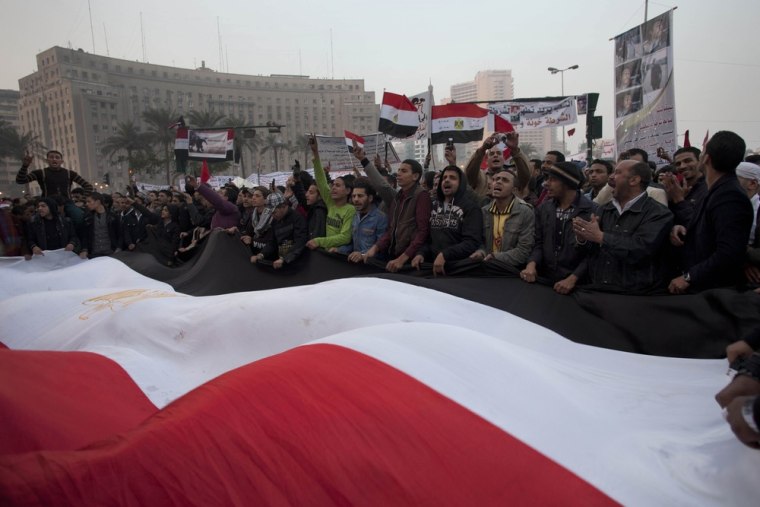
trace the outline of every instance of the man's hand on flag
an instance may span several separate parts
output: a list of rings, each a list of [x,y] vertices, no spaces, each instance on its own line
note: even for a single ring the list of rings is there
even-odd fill
[[[353,149],[353,155],[360,161],[367,157],[363,147],[360,147],[355,140],[352,141]]]

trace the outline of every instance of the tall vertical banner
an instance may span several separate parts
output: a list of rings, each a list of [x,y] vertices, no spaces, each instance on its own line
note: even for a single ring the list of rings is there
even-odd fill
[[[419,124],[416,132],[412,138],[416,141],[427,141],[431,134],[431,121],[433,101],[432,91],[430,89],[422,93],[408,97],[416,108],[418,117]]]
[[[615,110],[616,143],[618,153],[636,147],[648,152],[651,160],[657,161],[656,150],[661,146],[671,153],[677,149],[677,137],[675,109],[672,39],[672,9],[616,37],[614,62]]]

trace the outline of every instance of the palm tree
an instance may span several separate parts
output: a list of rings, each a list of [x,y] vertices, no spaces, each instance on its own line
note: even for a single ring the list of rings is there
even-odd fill
[[[280,147],[280,153],[282,158],[285,163],[285,170],[287,170],[290,166],[288,162],[285,162],[285,158],[283,155],[284,152],[287,152],[289,158],[293,158],[294,152],[297,156],[297,149],[294,143],[289,141],[285,141]]]
[[[39,140],[39,136],[31,132],[21,133],[17,128],[13,127],[10,123],[0,120],[0,158],[12,157],[16,157],[20,160],[24,155],[27,150],[34,154],[42,155],[46,149]]]
[[[130,169],[132,169],[137,172],[141,172],[151,166],[151,159],[154,160],[148,148],[151,140],[150,135],[139,131],[139,127],[131,120],[116,124],[116,132],[105,140],[101,148],[101,152],[111,161],[115,160],[119,162],[126,161]],[[126,153],[126,157],[121,153]]]
[[[168,127],[177,121],[178,116],[177,112],[169,108],[155,108],[146,110],[142,114],[143,121],[147,124],[148,128],[147,134],[150,136],[151,144],[158,148],[160,155],[157,159],[159,163],[164,166],[166,174],[167,184],[171,185],[172,175],[173,148],[175,141],[176,131]]]
[[[188,113],[189,124],[194,128],[209,128],[218,126],[225,117],[226,116],[222,113],[214,111],[198,110],[193,110]]]
[[[10,165],[18,163],[10,161],[11,158],[17,161],[22,159],[27,152],[43,157],[46,149],[39,139],[38,135],[32,132],[21,133],[19,130],[7,122],[0,120],[0,160],[3,160],[4,169],[3,172],[9,176],[7,183],[9,191],[15,184],[14,180],[10,179],[10,175],[7,170]],[[26,193],[30,192],[28,183],[26,186]]]
[[[311,154],[311,149],[309,143],[309,139],[306,135],[302,135],[297,137],[294,143],[292,143],[293,151],[297,153],[299,157],[304,156],[301,160],[302,164],[302,168],[305,169],[308,165],[308,161]]]
[[[240,154],[241,177],[246,178],[245,161],[245,154],[247,150],[251,155],[251,161],[253,164],[253,157],[262,144],[260,138],[255,135],[255,130],[251,130],[238,128],[247,125],[244,119],[233,117],[226,117],[225,124],[235,128],[234,148],[235,152]],[[253,132],[253,136],[247,137],[247,132]]]
[[[278,149],[280,149],[285,145],[279,137],[275,135],[269,134],[263,141],[263,146],[260,150],[260,154],[263,155],[271,150],[274,155],[274,171],[279,171],[279,160]]]
[[[530,143],[520,144],[520,151],[529,159],[534,158],[538,155],[538,151],[534,145]]]

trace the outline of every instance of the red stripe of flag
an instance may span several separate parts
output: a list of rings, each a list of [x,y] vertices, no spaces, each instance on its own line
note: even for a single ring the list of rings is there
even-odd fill
[[[455,104],[457,103],[438,106],[432,106],[432,119],[436,119],[452,117],[464,117],[477,118],[486,116],[489,111],[474,104]]]
[[[417,130],[419,126],[419,118],[416,106],[405,96],[389,92],[384,92],[379,118],[378,130],[393,137],[400,138],[405,138],[414,134]]]
[[[344,130],[344,134],[346,142],[350,152],[353,152],[353,147],[354,141],[358,147],[364,147],[365,142],[364,138],[356,134],[346,130]]]
[[[614,501],[570,471],[430,387],[374,358],[340,346],[323,344],[304,346],[249,364],[221,376],[182,397],[137,427],[78,451],[17,454],[0,457],[0,496],[10,504],[73,505],[480,505],[613,505]]]
[[[207,183],[210,179],[211,178],[208,164],[205,158],[202,162],[201,174],[200,175],[201,183]]]

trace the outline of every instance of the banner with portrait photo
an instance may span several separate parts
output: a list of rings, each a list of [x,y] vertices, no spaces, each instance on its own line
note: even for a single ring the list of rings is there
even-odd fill
[[[677,136],[675,112],[672,39],[672,9],[616,37],[614,63],[616,144],[618,153],[636,147],[649,152],[650,160],[659,161],[656,153],[659,146],[671,153],[677,149]]]
[[[417,141],[427,141],[431,134],[430,128],[432,105],[433,107],[433,100],[432,91],[429,90],[422,93],[410,96],[409,98],[417,109],[419,122],[418,128],[414,135],[410,139]]]
[[[517,131],[531,130],[575,124],[577,120],[576,97],[567,97],[559,101],[519,101],[492,103],[488,104],[489,111],[506,117]]]

